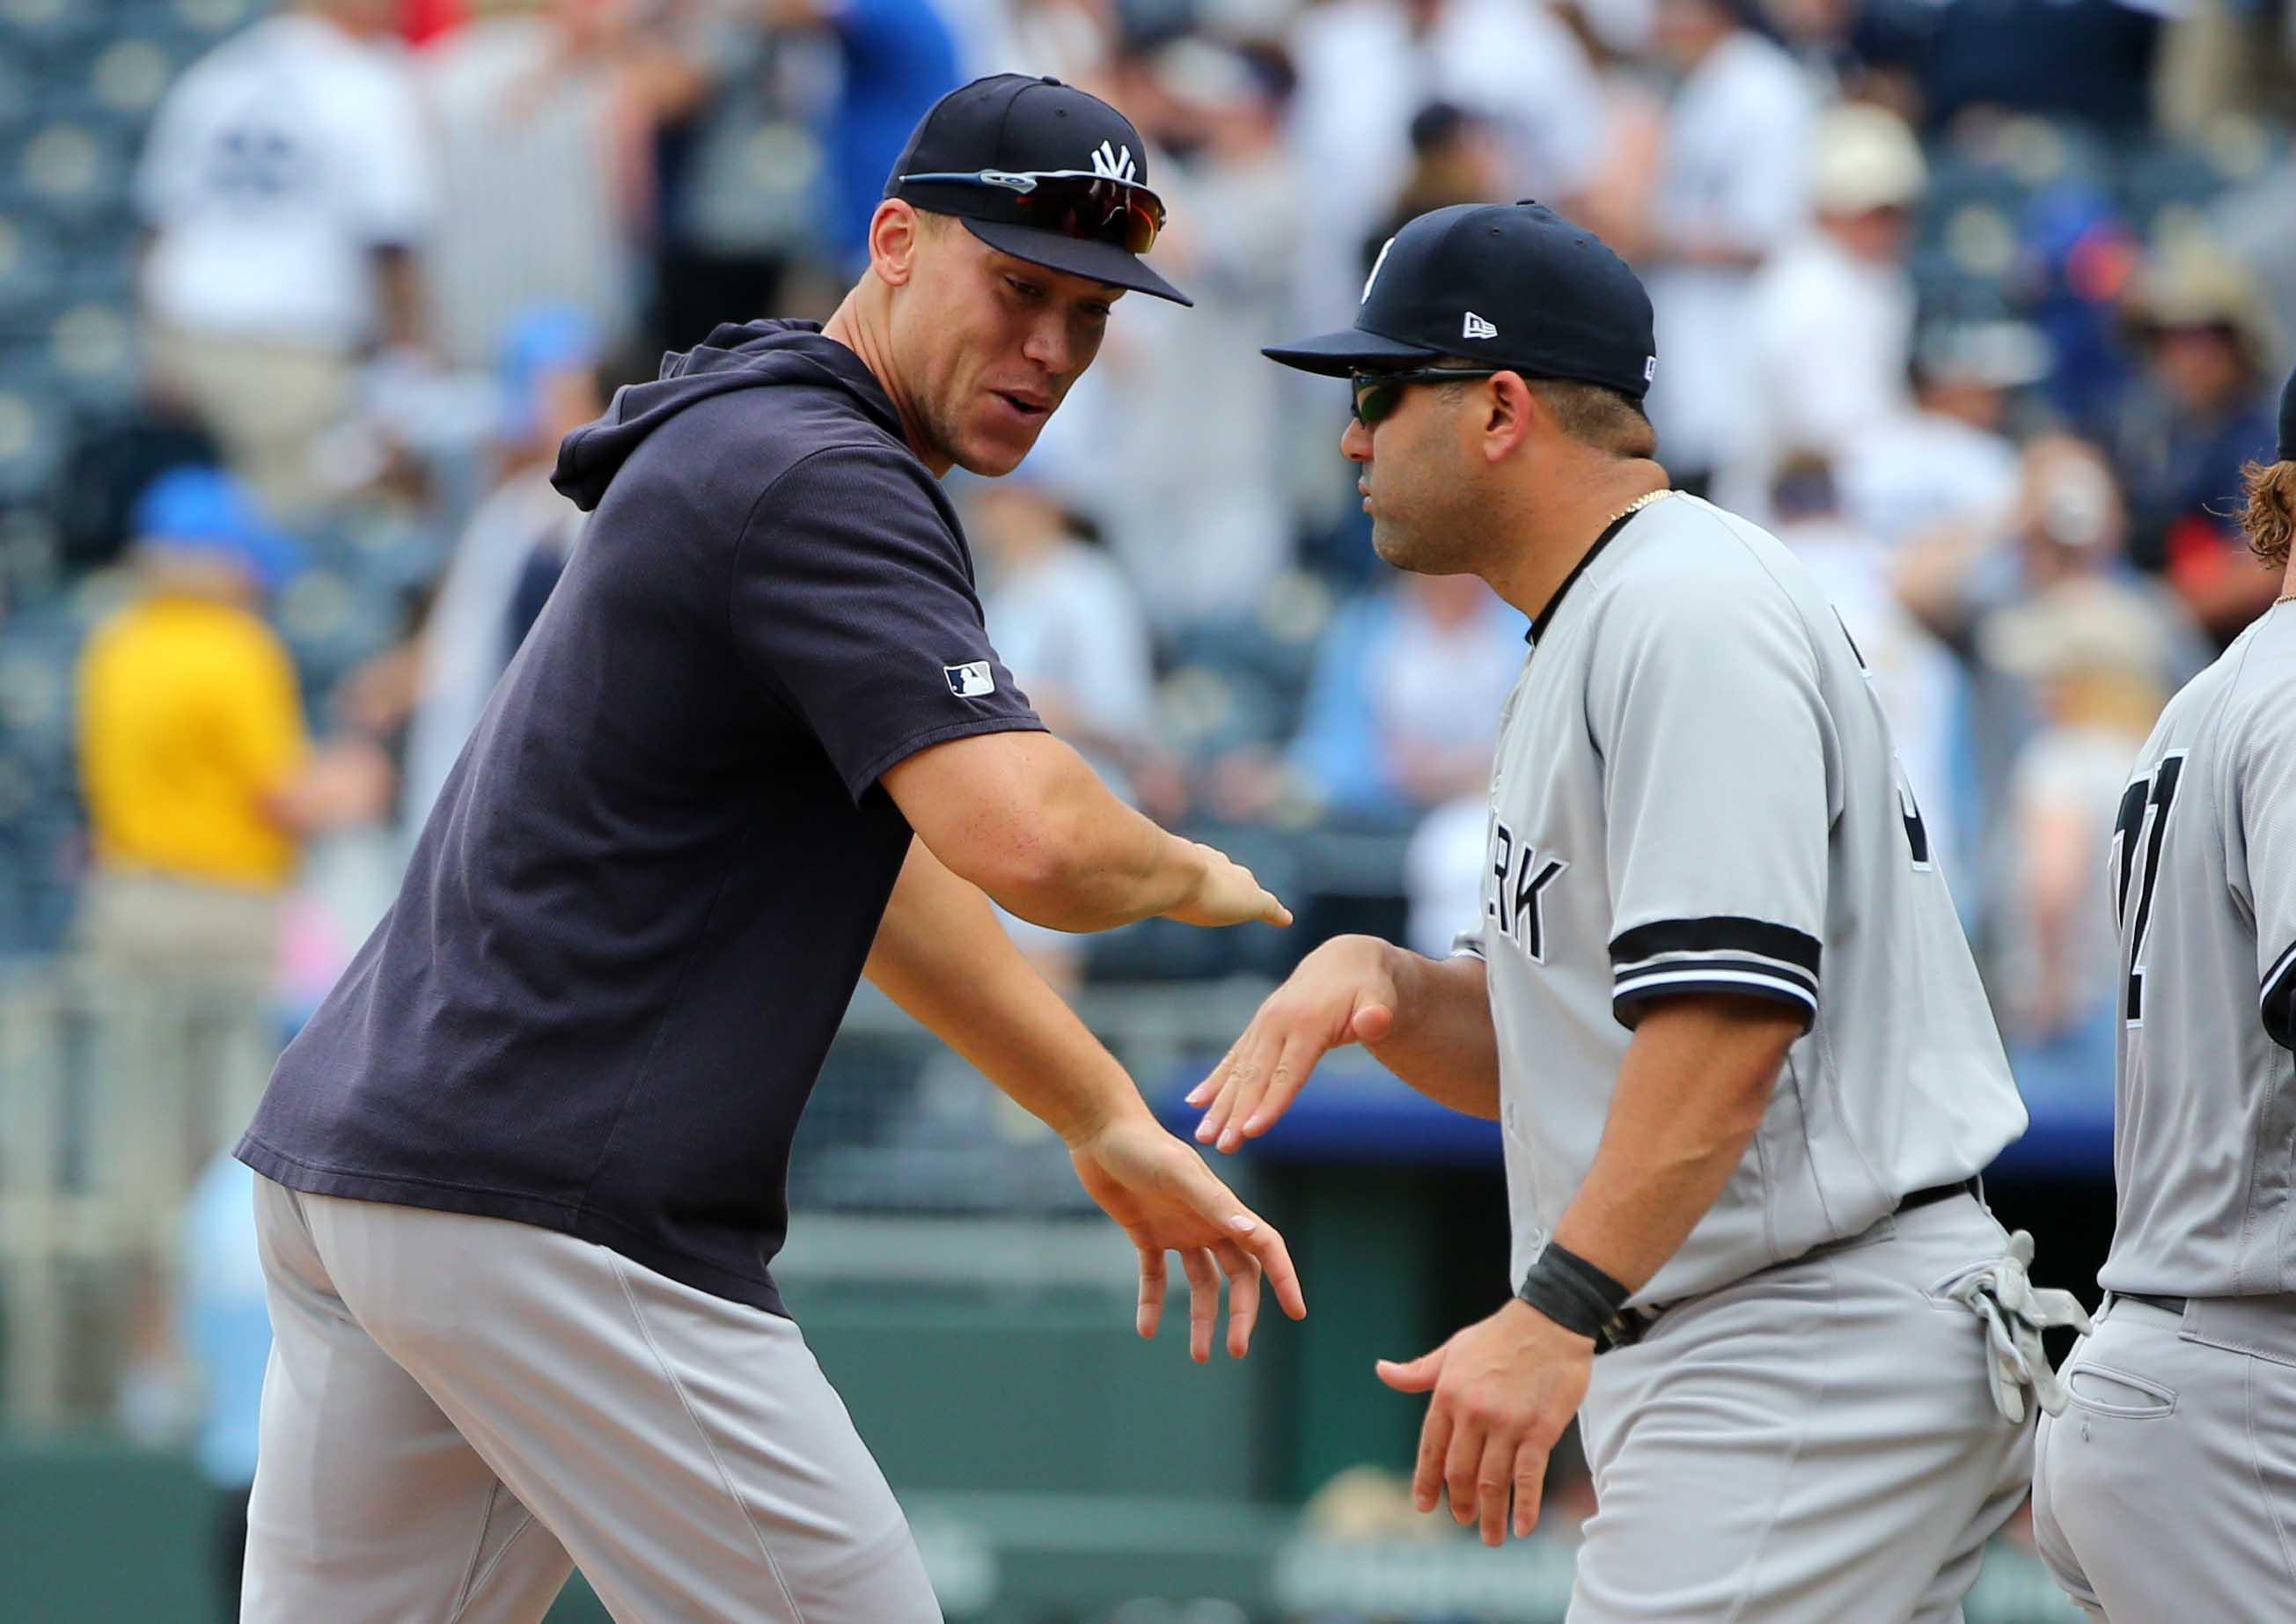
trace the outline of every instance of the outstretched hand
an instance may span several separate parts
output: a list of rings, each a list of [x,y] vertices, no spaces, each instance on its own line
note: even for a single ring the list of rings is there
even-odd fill
[[[1185,1096],[1187,1104],[1206,1109],[1194,1136],[1228,1152],[1270,1128],[1295,1099],[1316,1064],[1332,1049],[1353,1043],[1377,1043],[1391,1030],[1398,996],[1383,944],[1365,936],[1336,938],[1313,951],[1260,1006],[1246,1029],[1213,1071]]]
[[[1307,1311],[1295,1270],[1282,1235],[1248,1210],[1190,1147],[1144,1114],[1121,1119],[1070,1146],[1071,1157],[1085,1191],[1126,1231],[1138,1249],[1140,1292],[1136,1325],[1143,1338],[1156,1335],[1167,1292],[1167,1252],[1178,1251],[1190,1284],[1191,1356],[1199,1362],[1209,1361],[1218,1314],[1221,1276],[1226,1277],[1229,1309],[1226,1344],[1232,1357],[1244,1357],[1258,1317],[1263,1275],[1287,1316],[1301,1319]]]
[[[1379,1361],[1379,1380],[1399,1392],[1433,1394],[1423,1424],[1414,1483],[1414,1505],[1430,1513],[1447,1494],[1453,1518],[1463,1525],[1479,1523],[1483,1543],[1497,1546],[1507,1536],[1511,1500],[1513,1534],[1526,1538],[1537,1524],[1547,1457],[1587,1393],[1594,1351],[1593,1341],[1558,1325],[1523,1302],[1513,1300],[1493,1316],[1463,1330],[1429,1354],[1407,1362]]]

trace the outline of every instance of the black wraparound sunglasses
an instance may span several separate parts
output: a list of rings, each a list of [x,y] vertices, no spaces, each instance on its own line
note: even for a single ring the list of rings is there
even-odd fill
[[[1415,369],[1357,372],[1350,373],[1353,414],[1357,421],[1368,428],[1391,414],[1399,403],[1404,390],[1411,384],[1432,381],[1457,381],[1492,377],[1506,368],[1423,367]]]
[[[1112,243],[1136,256],[1150,250],[1166,222],[1166,209],[1160,199],[1144,185],[1090,171],[981,172],[930,172],[902,174],[898,184],[968,185],[1012,193],[1014,222],[1074,239]]]

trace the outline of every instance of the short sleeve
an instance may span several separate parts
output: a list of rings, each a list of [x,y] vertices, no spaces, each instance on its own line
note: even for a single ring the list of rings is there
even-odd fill
[[[1043,726],[989,644],[962,537],[924,487],[929,476],[906,455],[890,447],[835,448],[813,454],[783,474],[754,506],[736,553],[730,609],[734,638],[747,668],[796,710],[823,746],[857,802],[890,767],[929,745],[988,732],[1041,729]]]
[[[2265,1029],[2276,1044],[2296,1050],[2296,716],[2284,704],[2258,707],[2234,767],[2235,840],[2227,844],[2245,871],[2247,895],[2256,924],[2259,1010]]]
[[[1814,1021],[1818,1005],[1831,818],[1828,765],[1832,735],[1817,686],[1816,656],[1793,603],[1767,581],[1622,582],[1595,631],[1587,681],[1588,726],[1602,759],[1614,934],[1611,942],[1615,1017],[1631,1028],[1652,999],[1690,993],[1734,992],[1789,1003]]]

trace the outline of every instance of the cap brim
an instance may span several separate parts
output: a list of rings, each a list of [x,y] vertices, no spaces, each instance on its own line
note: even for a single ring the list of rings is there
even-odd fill
[[[1113,243],[1075,239],[1038,228],[998,221],[984,221],[960,216],[965,227],[980,241],[1003,252],[1042,267],[1193,307],[1193,300],[1168,283],[1142,259]]]
[[[1341,378],[1356,372],[1413,365],[1440,357],[1445,352],[1390,339],[1355,327],[1283,346],[1265,348],[1260,353],[1278,364],[1317,374]]]

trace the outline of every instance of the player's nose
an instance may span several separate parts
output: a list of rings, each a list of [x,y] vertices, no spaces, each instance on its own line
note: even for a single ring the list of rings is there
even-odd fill
[[[1350,416],[1341,433],[1340,447],[1342,455],[1351,461],[1366,463],[1372,460],[1372,433],[1358,419]]]

